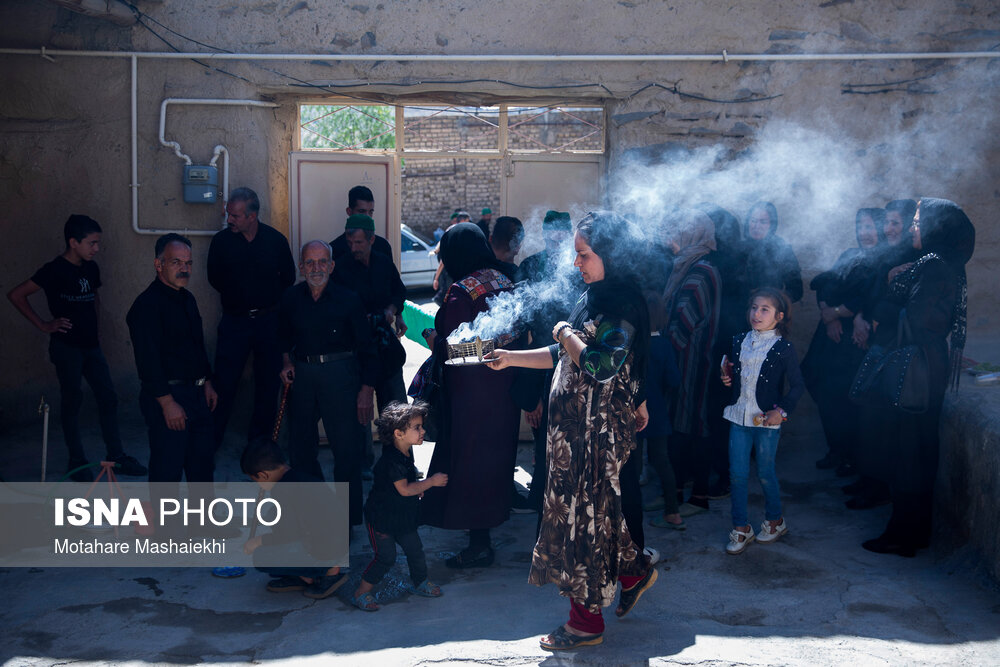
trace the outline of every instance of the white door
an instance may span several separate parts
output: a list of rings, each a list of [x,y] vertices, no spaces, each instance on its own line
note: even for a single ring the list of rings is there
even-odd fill
[[[598,154],[559,154],[525,155],[511,154],[505,161],[505,177],[502,181],[502,197],[504,214],[517,217],[525,223],[526,241],[518,257],[522,259],[542,249],[541,232],[541,222],[547,210],[569,211],[575,223],[586,211],[604,208],[604,165],[603,156]]]
[[[376,234],[385,237],[393,247],[394,261],[399,264],[400,215],[399,210],[399,180],[395,157],[391,155],[372,156],[343,153],[322,153],[314,151],[290,152],[289,174],[290,230],[292,246],[297,249],[303,243],[313,240],[331,241],[344,231],[349,190],[355,186],[362,185],[371,189],[375,197],[374,217]]]

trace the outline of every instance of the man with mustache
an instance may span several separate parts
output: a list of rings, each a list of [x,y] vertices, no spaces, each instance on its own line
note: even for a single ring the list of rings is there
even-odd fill
[[[202,322],[195,298],[187,289],[192,269],[191,241],[179,234],[169,233],[156,240],[154,265],[157,277],[135,300],[126,317],[141,385],[139,405],[149,431],[150,449],[149,482],[180,482],[184,475],[189,482],[212,482],[214,467],[213,423],[212,415],[218,400],[210,378],[211,371],[204,344]]]
[[[248,441],[270,435],[276,415],[281,357],[277,339],[278,305],[282,293],[295,282],[295,264],[286,238],[279,231],[258,220],[260,205],[257,193],[242,186],[231,193],[226,206],[228,228],[215,234],[210,245],[207,265],[209,282],[220,294],[223,313],[219,323],[215,365],[215,378],[219,396],[219,407],[215,415],[215,447],[221,446],[243,372],[249,356],[253,353],[254,385],[253,411],[247,433]]]
[[[334,457],[333,480],[350,484],[350,525],[361,525],[363,508],[361,466],[364,439],[362,427],[372,420],[374,388],[378,377],[378,360],[371,330],[360,298],[350,290],[329,281],[335,267],[330,245],[322,241],[310,241],[301,248],[299,268],[305,280],[289,288],[282,296],[279,313],[279,340],[283,357],[282,382],[292,386],[288,410],[290,429],[289,463],[295,469],[321,479],[323,475],[318,459],[317,415],[321,418]]]

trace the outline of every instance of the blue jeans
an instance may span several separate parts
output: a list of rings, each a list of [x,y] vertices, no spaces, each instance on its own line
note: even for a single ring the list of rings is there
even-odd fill
[[[731,423],[730,428],[729,448],[732,520],[734,528],[749,525],[748,512],[748,484],[751,449],[755,450],[758,476],[765,498],[765,519],[775,521],[782,517],[779,482],[775,471],[775,457],[781,429],[772,429],[760,427],[747,427]]]

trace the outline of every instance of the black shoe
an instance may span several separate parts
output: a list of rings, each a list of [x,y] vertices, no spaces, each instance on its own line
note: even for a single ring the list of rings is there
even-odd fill
[[[115,457],[108,457],[106,460],[116,463],[116,473],[127,476],[144,476],[148,474],[148,469],[133,457],[123,453]]]
[[[829,453],[821,459],[815,462],[816,469],[821,469],[823,470],[836,468],[841,462],[840,457],[834,455]]]
[[[330,596],[347,581],[347,574],[342,572],[335,575],[326,575],[318,578],[302,593],[307,597],[314,599],[324,599]]]
[[[912,545],[902,543],[883,536],[878,538],[872,539],[867,541],[862,544],[863,548],[871,552],[882,554],[891,554],[909,558],[915,557],[916,553],[916,547]]]
[[[857,474],[857,471],[854,465],[848,462],[845,462],[836,467],[835,473],[837,477],[849,477]]]
[[[842,491],[847,495],[852,496],[856,496],[862,494],[865,490],[866,485],[864,480],[859,480],[842,487]]]
[[[94,480],[92,468],[82,466],[88,466],[89,462],[84,459],[71,460],[68,465],[67,471],[71,480],[75,482],[90,482]]]
[[[730,488],[728,484],[717,483],[710,488],[707,494],[708,499],[713,500],[728,498],[731,494]]]
[[[303,591],[307,589],[307,585],[299,576],[283,576],[271,580],[266,586],[266,590],[270,592],[290,592]]]
[[[511,507],[511,512],[520,514],[527,513],[532,513],[537,511],[531,502],[526,498],[515,492],[512,496]]]
[[[846,501],[845,505],[848,509],[857,510],[865,510],[891,503],[891,498],[884,496],[876,496],[867,494],[857,496]]]
[[[495,553],[492,548],[488,548],[480,552],[474,552],[466,549],[445,561],[446,566],[455,569],[464,569],[478,567],[487,567],[493,564],[495,557]]]

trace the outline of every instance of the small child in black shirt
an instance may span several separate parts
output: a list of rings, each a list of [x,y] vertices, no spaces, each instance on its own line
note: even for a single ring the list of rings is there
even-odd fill
[[[313,557],[309,560],[322,560],[320,553],[325,551],[329,541],[316,535],[317,530],[326,530],[321,526],[315,525],[308,507],[300,507],[305,496],[285,493],[291,484],[323,482],[319,479],[293,469],[287,464],[279,446],[269,440],[250,444],[241,456],[241,466],[244,472],[265,491],[269,491],[272,498],[280,499],[280,505],[286,508],[287,520],[272,527],[272,532],[250,538],[244,546],[244,553],[253,554],[256,562],[258,554],[269,549],[276,551],[295,548],[304,549]],[[315,599],[327,598],[346,582],[347,575],[337,567],[263,567],[256,567],[273,578],[265,588],[271,592],[287,592],[302,591],[305,596]]]
[[[365,508],[367,528],[375,556],[364,572],[359,586],[352,597],[352,604],[363,610],[376,612],[379,608],[371,592],[395,563],[397,542],[402,548],[406,556],[413,585],[410,591],[425,597],[438,597],[442,595],[441,589],[427,579],[427,565],[418,531],[418,502],[424,491],[433,486],[446,486],[448,479],[446,474],[438,473],[418,483],[411,448],[422,443],[424,434],[423,422],[427,415],[426,405],[418,402],[413,404],[392,402],[382,410],[376,423],[384,451],[373,469],[374,481]]]

